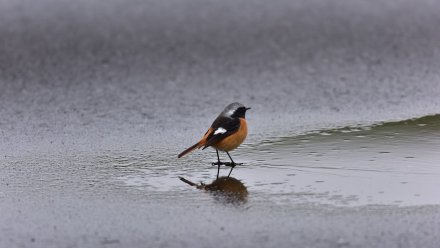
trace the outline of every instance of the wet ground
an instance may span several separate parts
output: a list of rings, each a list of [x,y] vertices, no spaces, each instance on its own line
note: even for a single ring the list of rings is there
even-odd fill
[[[197,183],[201,180],[208,184],[214,179],[217,169],[208,165],[207,153],[193,156],[182,162],[165,153],[150,154],[140,151],[120,152],[108,151],[99,155],[81,154],[74,156],[37,156],[2,159],[2,165],[1,242],[1,247],[140,247],[149,246],[172,247],[207,246],[232,247],[238,244],[247,247],[257,245],[264,247],[280,246],[341,247],[437,247],[440,213],[438,206],[438,168],[434,160],[439,156],[433,149],[415,154],[400,145],[393,148],[392,136],[379,136],[379,142],[367,142],[375,138],[371,130],[382,129],[386,132],[387,126],[379,126],[366,131],[359,130],[346,132],[339,130],[328,136],[321,133],[262,143],[253,148],[254,152],[236,154],[247,165],[234,169],[233,176],[240,179],[249,192],[246,200],[235,203],[220,199],[213,194],[193,188],[179,180],[180,175]],[[351,150],[335,154],[335,148]],[[376,147],[362,147],[378,143]],[[416,128],[411,126],[400,130]],[[223,174],[229,171],[223,168]]]
[[[0,1],[0,151],[0,247],[282,247],[437,247],[440,242],[440,198],[438,193],[440,172],[440,75],[438,71],[440,64],[440,5],[433,1],[277,1],[269,3],[262,1],[118,1],[19,1]],[[215,151],[206,149],[177,160],[177,154],[197,141],[224,106],[236,100],[252,107],[248,114],[249,136],[245,143],[231,154],[236,161],[245,164],[234,169],[232,176],[243,183],[248,192],[246,200],[237,204],[223,201],[214,194],[190,186],[178,179],[183,177],[196,183],[214,181],[217,169],[209,164],[215,160]],[[221,175],[227,175],[229,168],[222,168]]]

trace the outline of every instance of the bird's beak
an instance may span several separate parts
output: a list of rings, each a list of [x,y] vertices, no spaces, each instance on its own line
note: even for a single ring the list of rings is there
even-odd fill
[[[252,108],[248,107],[245,109],[248,110]]]

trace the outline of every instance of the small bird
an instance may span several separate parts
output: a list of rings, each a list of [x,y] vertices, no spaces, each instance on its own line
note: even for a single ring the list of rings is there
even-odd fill
[[[218,165],[217,179],[219,177],[220,165],[232,166],[228,176],[229,177],[234,167],[237,165],[230,156],[229,151],[231,151],[238,147],[245,139],[247,135],[247,124],[245,118],[246,111],[250,109],[240,103],[236,102],[228,105],[213,122],[211,126],[199,142],[190,147],[178,155],[178,159],[196,149],[212,147],[216,150],[218,162],[211,164]],[[229,163],[221,162],[219,156],[218,150],[226,152],[232,162]]]

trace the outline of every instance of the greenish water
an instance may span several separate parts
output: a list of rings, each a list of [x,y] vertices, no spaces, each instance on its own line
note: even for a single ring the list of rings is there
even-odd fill
[[[263,186],[274,193],[279,192],[283,194],[310,194],[309,200],[339,204],[355,205],[364,204],[386,204],[409,205],[439,204],[440,200],[437,189],[440,185],[439,181],[440,171],[440,115],[435,115],[405,121],[381,123],[376,125],[364,127],[350,127],[332,130],[325,130],[295,137],[281,138],[256,145],[247,156],[258,161],[256,165],[263,167],[266,173],[277,171],[276,176],[272,175],[264,180],[259,181]],[[269,178],[281,178],[276,185],[268,183]],[[294,197],[283,197],[290,200],[297,201]]]

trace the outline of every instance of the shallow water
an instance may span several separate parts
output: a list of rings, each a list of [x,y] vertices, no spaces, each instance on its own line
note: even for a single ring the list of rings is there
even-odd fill
[[[379,204],[417,205],[432,204],[439,204],[438,192],[440,167],[439,162],[439,149],[440,121],[439,116],[431,116],[405,121],[384,123],[373,126],[357,127],[318,131],[296,137],[282,138],[256,145],[250,152],[249,157],[256,160],[256,165],[264,167],[262,175],[271,175],[258,182],[261,187],[275,194],[280,193],[285,195],[302,193],[310,195],[309,201],[324,203],[351,205]],[[268,183],[276,178],[278,182]]]
[[[422,244],[426,247],[435,247],[439,240],[430,234],[437,233],[439,225],[438,192],[440,168],[438,164],[439,116],[431,116],[412,120],[374,125],[321,130],[294,137],[273,138],[254,144],[248,144],[233,154],[245,164],[234,169],[232,176],[240,179],[247,187],[249,194],[245,202],[238,205],[220,200],[211,194],[191,187],[179,180],[179,176],[208,183],[215,178],[216,168],[209,165],[210,157],[214,159],[214,152],[205,150],[179,160],[168,152],[147,153],[137,150],[121,152],[106,151],[99,155],[94,154],[26,156],[20,158],[8,157],[2,159],[2,212],[7,214],[0,217],[3,228],[1,244],[6,247],[28,245],[43,247],[76,246],[80,247],[133,246],[208,246],[231,247],[239,243],[250,247],[256,242],[263,246],[302,246],[325,247],[365,246],[410,247]],[[403,233],[412,239],[401,238]],[[221,174],[227,173],[228,169],[222,169]]]
[[[255,144],[248,144],[234,153],[244,164],[235,168],[232,175],[242,180],[252,193],[250,198],[251,202],[267,200],[284,204],[303,204],[310,203],[329,204],[337,206],[387,205],[412,206],[439,204],[438,192],[440,171],[439,159],[440,155],[439,148],[440,125],[439,116],[428,116],[405,121],[384,123],[371,126],[363,126],[321,130],[298,136],[269,139]],[[147,153],[135,150],[125,152],[105,151],[102,155],[84,154],[56,157],[50,156],[43,158],[34,157],[21,160],[4,159],[15,166],[37,167],[39,176],[44,182],[56,187],[63,179],[54,177],[59,174],[54,166],[61,163],[62,174],[69,174],[70,169],[82,183],[78,182],[80,186],[85,182],[130,188],[156,194],[171,192],[178,194],[188,190],[177,177],[182,176],[193,180],[209,182],[215,178],[217,167],[209,164],[216,159],[214,151],[205,150],[181,159],[167,152]],[[230,169],[223,166],[220,173],[226,175]],[[225,155],[222,160],[228,160]]]
[[[439,211],[440,143],[440,42],[440,5],[433,1],[321,1],[198,1],[118,1],[52,1],[0,1],[0,152],[0,247],[238,247],[438,247],[440,220]],[[247,115],[249,134],[244,144],[231,154],[235,160],[245,164],[234,169],[232,176],[242,181],[250,194],[244,204],[226,204],[207,192],[201,191],[180,181],[179,175],[197,183],[215,180],[217,168],[210,165],[215,159],[215,152],[207,148],[177,160],[177,154],[197,141],[224,106],[237,100],[253,108]],[[221,175],[227,175],[229,168],[222,168]]]

